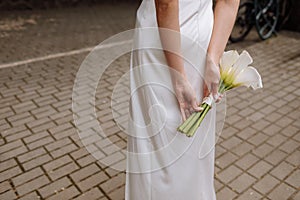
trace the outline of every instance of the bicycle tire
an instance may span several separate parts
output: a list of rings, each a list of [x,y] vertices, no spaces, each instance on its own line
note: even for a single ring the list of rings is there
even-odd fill
[[[255,4],[254,2],[255,8],[255,25],[257,32],[259,36],[262,40],[265,40],[271,37],[275,31],[277,24],[279,16],[279,5],[278,0],[255,0]],[[271,7],[273,7],[273,9],[274,13],[270,12],[267,14],[271,16],[266,16],[266,13],[265,12]],[[273,22],[268,21],[270,20],[268,19],[273,18]],[[267,1],[268,1],[266,5],[267,6],[262,5]],[[268,29],[265,33],[265,29],[268,27],[269,27],[269,31]],[[265,20],[266,22],[267,23],[262,23],[263,21],[261,20]],[[264,6],[263,8],[261,7]]]
[[[237,42],[241,41],[248,35],[254,24],[253,20],[254,14],[254,3],[251,1],[246,1],[239,6],[238,12],[233,29],[229,38],[230,41],[234,43]],[[243,30],[244,29],[242,33],[238,36],[235,36],[234,34],[236,26],[241,26]],[[245,12],[243,12],[243,9],[245,9]],[[241,12],[243,13],[240,13]],[[243,17],[245,18],[242,18]]]

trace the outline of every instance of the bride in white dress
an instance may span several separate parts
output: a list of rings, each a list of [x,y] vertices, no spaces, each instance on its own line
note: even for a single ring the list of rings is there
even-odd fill
[[[217,0],[214,11],[212,0],[143,0],[137,11],[136,20],[136,29],[134,37],[134,47],[131,54],[130,73],[130,88],[131,94],[130,109],[131,119],[129,126],[126,180],[125,195],[125,200],[212,200],[216,199],[214,187],[214,154],[216,111],[214,104],[194,136],[190,138],[181,133],[177,132],[176,128],[195,111],[200,111],[198,106],[204,97],[212,93],[217,102],[223,96],[217,93],[217,87],[220,80],[218,62],[225,48],[229,36],[233,26],[239,4],[239,0]]]

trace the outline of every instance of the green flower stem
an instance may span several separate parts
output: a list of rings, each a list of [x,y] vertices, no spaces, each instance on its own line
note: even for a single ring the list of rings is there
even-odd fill
[[[223,82],[219,87],[218,92],[222,93],[226,90],[226,86]]]
[[[197,112],[194,117],[190,120],[189,124],[183,129],[183,133],[185,133],[186,134],[196,122],[200,116],[201,112]]]
[[[191,116],[182,123],[177,129],[178,131],[182,132],[185,127],[189,124],[191,120],[195,117],[196,113],[195,111]]]
[[[209,110],[211,110],[209,109],[212,107],[207,104],[205,104],[205,109],[201,112],[201,116],[200,117],[196,123],[189,131],[187,135],[189,137],[193,136],[203,120]]]
[[[200,114],[197,120],[193,125],[186,133],[187,136],[190,137],[193,135],[197,128],[197,125],[202,115],[206,109],[207,107],[207,103],[206,105],[205,103],[204,108]]]

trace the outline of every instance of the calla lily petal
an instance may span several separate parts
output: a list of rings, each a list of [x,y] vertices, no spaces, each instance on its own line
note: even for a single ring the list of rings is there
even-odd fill
[[[224,52],[220,60],[220,66],[222,71],[224,72],[228,72],[230,67],[232,67],[235,62],[236,62],[239,57],[239,55],[237,51],[235,50],[232,50]]]
[[[253,60],[252,58],[247,51],[244,50],[240,55],[236,61],[233,66],[234,70],[234,73],[236,77],[243,69],[244,69],[250,64],[254,61]]]
[[[262,81],[261,77],[257,70],[253,67],[249,66],[250,67],[245,68],[236,78],[234,82],[234,85],[242,85],[247,87],[251,87],[250,86],[254,89],[263,88]]]

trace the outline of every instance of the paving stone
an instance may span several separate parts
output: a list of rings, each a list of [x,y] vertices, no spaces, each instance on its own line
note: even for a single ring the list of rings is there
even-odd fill
[[[49,183],[50,182],[48,178],[44,175],[42,176],[41,176],[35,179],[30,181],[25,184],[18,187],[16,189],[19,195],[21,195],[21,196],[25,194],[35,190]]]
[[[221,145],[222,146],[226,148],[227,149],[231,149],[235,147],[241,143],[242,141],[242,140],[234,136],[230,138],[225,141],[222,142]]]
[[[253,186],[254,188],[255,189],[260,192],[260,193],[265,194],[272,190],[279,182],[278,180],[267,174],[266,176],[265,176],[260,180]]]
[[[6,170],[7,169],[8,169],[17,165],[17,163],[13,158],[11,159],[10,159],[0,163],[0,170],[1,172]]]
[[[268,143],[265,143],[263,144],[252,151],[253,153],[254,154],[259,157],[262,158],[263,158],[273,150],[273,147],[272,146],[267,144]]]
[[[47,144],[52,143],[50,142],[54,142],[54,140],[51,136],[48,136],[44,137],[40,139],[30,143],[27,145],[30,150],[32,150],[46,145]]]
[[[300,164],[300,159],[299,155],[300,151],[297,151],[293,152],[290,156],[286,158],[286,162],[287,161],[295,166],[299,166]]]
[[[46,149],[40,148],[38,149],[36,149],[32,151],[26,152],[28,153],[22,154],[23,155],[17,157],[19,161],[19,162],[23,163],[30,160],[40,156],[47,153],[45,150]]]
[[[230,166],[222,171],[216,175],[217,178],[223,182],[227,184],[228,183],[237,177],[242,173],[242,170],[241,170],[235,166],[233,165]]]
[[[24,130],[26,131],[22,131],[8,136],[4,138],[7,139],[5,140],[9,142],[14,141],[20,139],[21,139],[32,134],[29,130]]]
[[[254,146],[246,142],[243,142],[237,146],[233,149],[230,151],[233,152],[235,154],[239,155],[237,156],[242,156],[254,149]]]
[[[297,189],[299,189],[300,182],[299,184],[300,176],[300,170],[298,169],[294,171],[285,181],[285,182],[289,184],[293,187]]]
[[[252,165],[254,165],[255,162],[256,164],[258,160],[259,162],[259,158],[250,153],[246,154],[244,157],[240,158],[238,161],[237,160],[235,164],[241,168],[245,170],[249,169]]]
[[[8,200],[13,199],[17,199],[17,197],[13,190],[10,190],[1,194],[0,195],[0,199],[6,200],[7,199]]]
[[[296,149],[300,147],[300,146],[296,141],[289,139],[291,140],[286,141],[284,144],[279,147],[280,149],[281,150],[287,153],[291,153],[292,152]]]
[[[48,198],[50,200],[58,200],[67,199],[71,199],[76,196],[80,194],[80,193],[76,187],[72,186],[68,188],[67,188],[62,191],[61,191],[58,193]]]
[[[3,181],[5,182],[0,183],[0,193],[4,193],[5,192],[12,189],[12,188],[9,182],[7,181]]]
[[[258,133],[249,139],[247,141],[256,146],[258,146],[263,143],[268,139],[268,135],[267,137],[265,134],[258,132],[260,133]]]
[[[34,168],[38,166],[40,166],[52,160],[51,156],[47,154],[40,156],[33,159],[27,162],[23,163],[22,164],[23,168],[26,170],[28,170]]]
[[[221,157],[216,160],[216,165],[223,169],[224,168],[231,164],[233,162],[239,158],[230,152],[225,152],[227,153],[224,153]]]
[[[250,189],[245,192],[236,199],[240,200],[258,200],[263,199],[263,196],[254,190],[250,188]]]
[[[234,199],[237,195],[236,193],[231,190],[227,187],[224,187],[223,189],[219,191],[216,195],[217,199],[225,199],[223,200],[228,199]]]
[[[291,196],[296,190],[288,185],[284,183],[281,184],[274,189],[268,196],[270,199],[275,200],[290,199]]]
[[[273,166],[262,160],[258,162],[255,165],[249,169],[248,171],[251,175],[255,177],[260,178],[266,174],[267,172],[271,170]]]
[[[123,187],[125,186],[121,187],[108,194],[108,196],[112,199],[119,200],[123,200],[125,195],[125,187]]]
[[[42,198],[35,192],[30,192],[32,193],[29,193],[17,199],[20,200],[38,200]]]
[[[253,184],[256,180],[256,179],[249,175],[245,173],[243,173],[243,174],[239,176],[230,183],[229,186],[239,193],[240,195],[243,192]]]
[[[287,140],[288,139],[284,136],[280,134],[276,134],[278,135],[275,135],[268,139],[267,143],[275,147],[279,146],[281,144]]]
[[[51,195],[56,194],[64,190],[64,189],[68,187],[72,184],[70,180],[66,177],[64,177],[51,183],[45,186],[38,190],[42,197],[45,198]]]
[[[110,178],[102,171],[102,172],[97,173],[92,176],[88,177],[90,178],[85,179],[77,184],[81,191],[85,191],[104,182]]]
[[[280,150],[277,149],[271,153],[267,156],[266,155],[265,160],[274,166],[275,166],[285,158],[286,158],[287,154],[284,152]]]
[[[100,198],[103,199],[100,197],[103,197],[103,193],[97,188],[92,188],[92,189],[75,198],[77,200],[87,200],[85,199],[91,200],[95,200]],[[119,197],[121,197],[120,195]]]
[[[30,181],[44,174],[41,168],[36,168],[34,169],[29,171],[25,173],[23,173],[20,175],[12,179],[12,183],[13,181],[14,186],[18,186]]]
[[[243,139],[247,139],[251,137],[252,136],[258,132],[254,129],[250,127],[246,127],[246,128],[242,130],[237,133],[238,136]]]
[[[64,176],[70,173],[71,173],[76,170],[79,169],[78,165],[76,163],[72,162],[70,163],[69,163],[65,165],[58,168],[54,169],[49,172],[49,175],[52,180],[55,180]]]
[[[99,172],[101,170],[96,164],[92,164],[92,165],[87,166],[71,174],[70,177],[72,178],[74,182],[78,182],[94,174]]]
[[[27,152],[29,150],[25,147],[27,146],[21,146],[16,148],[1,154],[1,156],[0,161],[1,161],[11,158],[15,157],[19,155]]]
[[[100,185],[100,186],[103,190],[108,192],[108,193],[125,184],[125,182],[124,178],[122,174],[120,174],[111,178],[107,181]]]

